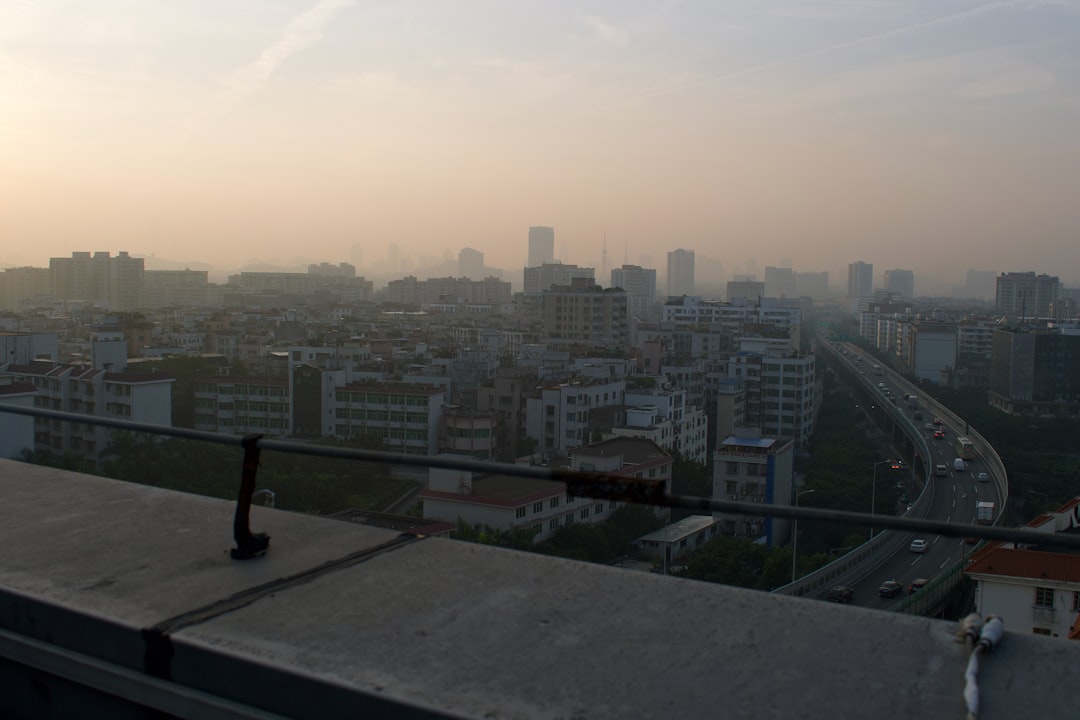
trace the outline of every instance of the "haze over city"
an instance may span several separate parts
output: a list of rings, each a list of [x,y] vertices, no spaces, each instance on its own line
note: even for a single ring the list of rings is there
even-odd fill
[[[279,265],[348,261],[362,247],[361,275],[395,243],[414,268],[468,246],[484,252],[486,265],[517,273],[525,263],[527,227],[554,226],[558,259],[599,268],[605,237],[610,267],[627,262],[663,266],[666,251],[683,246],[737,274],[787,262],[801,271],[827,271],[838,286],[848,262],[914,269],[918,280],[958,286],[967,268],[1047,272],[1077,281],[1080,167],[1080,4],[1073,2],[647,2],[379,3],[346,0],[152,4],[19,1],[0,6],[0,238],[0,266],[40,265],[76,250],[111,250],[229,269],[257,261]]]

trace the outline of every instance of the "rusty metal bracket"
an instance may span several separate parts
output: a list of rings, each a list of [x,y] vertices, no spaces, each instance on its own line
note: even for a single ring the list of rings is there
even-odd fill
[[[234,519],[234,538],[238,547],[231,550],[231,558],[238,560],[245,560],[257,557],[265,553],[269,545],[269,536],[264,533],[253,534],[250,529],[250,511],[255,490],[255,480],[259,462],[260,452],[258,441],[264,436],[257,434],[252,434],[244,437],[241,444],[244,449],[241,484]]]

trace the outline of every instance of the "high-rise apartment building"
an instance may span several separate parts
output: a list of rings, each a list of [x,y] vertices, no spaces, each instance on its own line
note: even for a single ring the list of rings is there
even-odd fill
[[[883,289],[889,293],[895,295],[899,295],[906,299],[911,299],[914,295],[914,274],[912,270],[895,269],[884,271],[883,278]]]
[[[694,262],[695,255],[693,250],[678,249],[668,253],[667,280],[667,296],[672,297],[677,297],[685,295],[695,295]]]
[[[109,252],[73,252],[71,258],[51,258],[49,271],[53,295],[60,300],[76,300],[107,305],[111,310],[130,310],[140,307],[144,267],[144,259],[130,257],[127,252],[121,252],[115,257],[111,257]]]
[[[535,267],[528,267],[524,269],[524,293],[529,294],[537,294],[556,286],[569,285],[576,278],[588,278],[595,286],[595,268],[582,268],[572,264],[554,263],[544,263]]]
[[[848,266],[848,298],[852,300],[862,297],[868,297],[872,295],[873,291],[873,265],[860,261],[852,263]]]
[[[792,269],[788,267],[765,266],[764,296],[773,298],[796,297],[796,288],[795,275]]]
[[[528,235],[528,260],[527,267],[538,267],[546,263],[554,263],[554,229],[546,226],[534,226],[529,228]]]
[[[544,336],[553,342],[599,344],[614,347],[624,347],[627,340],[626,303],[626,292],[620,289],[601,289],[589,278],[576,278],[567,286],[556,286],[544,292],[542,298],[542,324]]]
[[[1057,301],[1060,284],[1058,277],[1044,274],[1037,275],[1033,272],[1010,272],[1001,274],[996,281],[996,307],[999,312],[1009,317],[1050,318],[1053,304]]]
[[[466,247],[459,251],[458,258],[458,272],[460,276],[468,278],[471,280],[481,280],[484,276],[484,257],[483,253],[470,247]]]
[[[652,320],[657,313],[656,300],[656,269],[648,269],[633,265],[625,265],[611,270],[611,287],[625,289],[627,296],[627,317],[645,320]]]

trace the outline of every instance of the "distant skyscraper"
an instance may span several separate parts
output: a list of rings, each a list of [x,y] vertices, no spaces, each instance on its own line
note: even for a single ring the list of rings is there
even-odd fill
[[[363,267],[363,246],[359,243],[355,243],[351,245],[350,252],[350,260],[353,265],[357,267]]]
[[[554,229],[546,226],[534,226],[529,228],[528,235],[528,260],[527,267],[538,267],[546,263],[554,263]]]
[[[893,294],[898,294],[907,299],[911,299],[914,295],[914,273],[910,270],[894,269],[885,271],[883,278],[883,286],[886,291]]]
[[[612,269],[610,275],[611,282],[610,287],[615,288],[621,288],[627,292],[627,318],[637,318],[648,321],[655,319],[656,311],[656,269],[647,269],[633,265],[623,265],[622,267]]]
[[[677,297],[685,295],[694,296],[694,250],[677,249],[668,253],[667,280],[667,296],[672,297]]]
[[[467,247],[458,252],[458,271],[460,276],[466,277],[472,280],[483,280],[485,271],[483,252]]]
[[[848,273],[848,298],[853,299],[872,296],[873,292],[873,265],[860,261],[849,264]]]
[[[764,296],[771,298],[784,298],[795,297],[796,293],[795,284],[795,275],[790,267],[783,267],[765,266]]]
[[[1053,305],[1057,300],[1060,285],[1059,278],[1043,274],[1010,272],[1001,274],[996,280],[996,307],[999,312],[1011,317],[1042,318],[1050,318]]]

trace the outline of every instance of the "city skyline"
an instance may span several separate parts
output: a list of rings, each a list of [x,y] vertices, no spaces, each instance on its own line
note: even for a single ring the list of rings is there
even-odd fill
[[[1080,8],[1069,2],[753,3],[702,4],[601,3],[587,10],[527,1],[500,9],[467,2],[448,9],[417,1],[386,7],[346,0],[218,5],[198,2],[167,8],[119,3],[24,2],[0,8],[0,89],[6,112],[0,126],[2,267],[39,266],[77,250],[102,250],[233,269],[257,260],[279,266],[351,260],[359,247],[369,268],[394,244],[417,262],[474,247],[490,266],[516,273],[526,264],[528,226],[552,226],[560,261],[601,269],[605,237],[609,268],[633,263],[665,271],[662,258],[675,248],[694,249],[703,278],[710,260],[722,263],[727,278],[787,262],[798,271],[826,271],[837,288],[849,263],[862,259],[879,269],[911,268],[918,284],[960,287],[968,269],[1049,272],[1076,284],[1080,255],[1075,238],[1080,212],[1070,195],[1080,177],[1080,99],[1076,59]]]

